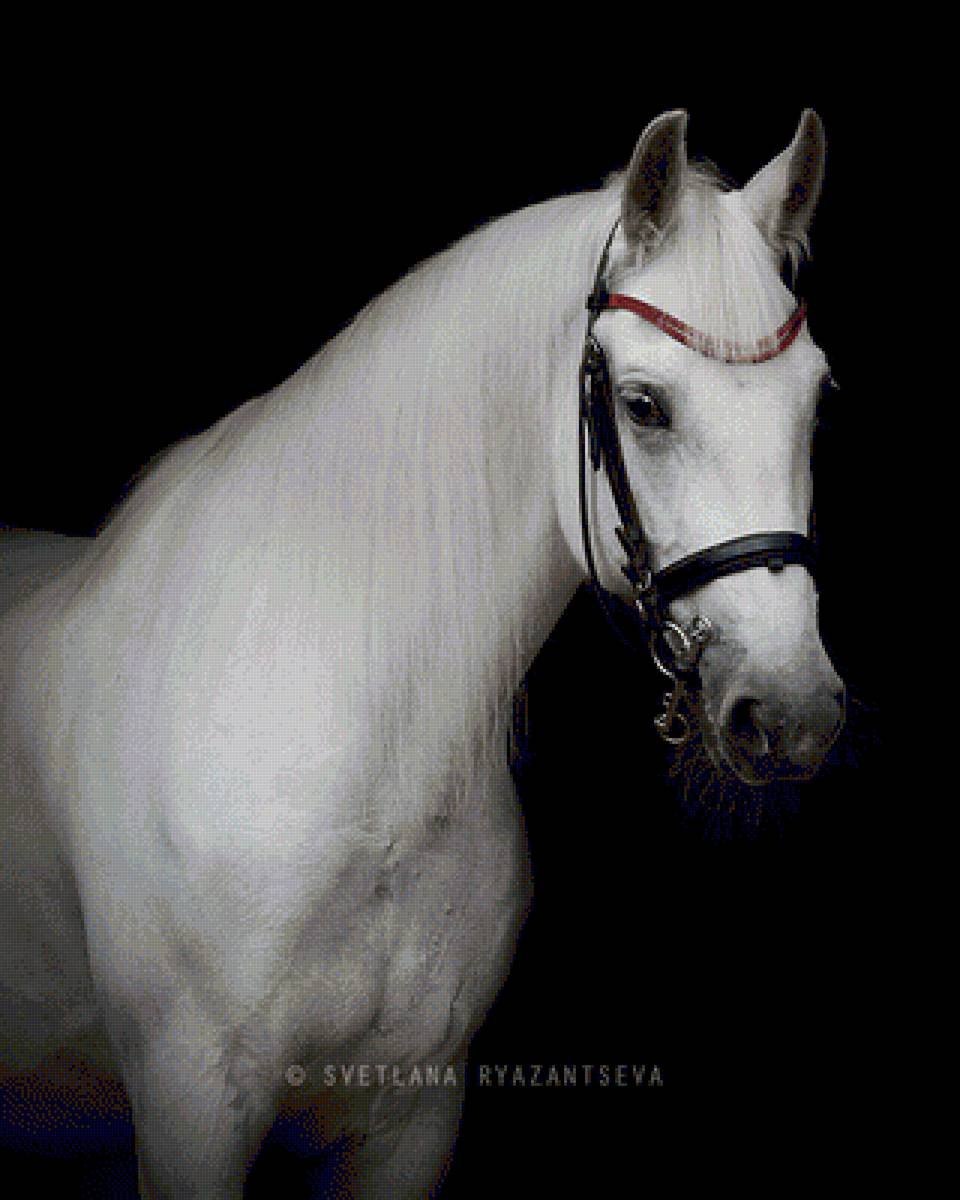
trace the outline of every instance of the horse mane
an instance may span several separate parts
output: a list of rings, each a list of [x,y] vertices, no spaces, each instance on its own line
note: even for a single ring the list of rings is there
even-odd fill
[[[531,523],[537,501],[551,496],[552,397],[560,386],[575,404],[575,366],[563,379],[569,347],[578,352],[584,301],[617,198],[612,193],[563,197],[524,209],[485,225],[413,272],[368,307],[325,354],[304,368],[302,389],[333,387],[330,403],[355,415],[327,422],[327,491],[350,498],[344,527],[357,520],[366,539],[362,589],[367,613],[365,657],[370,672],[387,673],[394,712],[385,714],[384,729],[399,728],[413,707],[437,714],[463,702],[455,744],[465,746],[468,729],[482,731],[467,753],[482,756],[538,646],[525,637],[525,590],[532,585],[519,565],[530,560],[529,542],[546,534]],[[544,561],[539,568],[552,574],[556,565]]]
[[[216,625],[203,650],[215,672],[252,613],[260,614],[310,655],[325,621],[349,618],[342,672],[363,674],[351,684],[364,701],[376,694],[381,743],[388,744],[414,712],[445,714],[463,731],[495,728],[537,646],[524,641],[530,541],[546,531],[531,528],[533,495],[551,515],[551,431],[545,424],[559,372],[574,404],[584,297],[618,203],[612,191],[549,200],[494,220],[422,264],[367,305],[345,328],[279,388],[245,403],[205,433],[156,460],[102,530],[80,591],[112,587],[112,604],[142,611],[145,593],[159,609],[136,619],[148,639],[154,634],[156,670],[168,669],[163,655],[170,628]],[[371,724],[365,709],[342,719],[360,729]],[[541,562],[537,568],[555,574],[556,563]]]

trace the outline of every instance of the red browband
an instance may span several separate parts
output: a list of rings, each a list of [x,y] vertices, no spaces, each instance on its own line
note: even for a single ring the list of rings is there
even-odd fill
[[[789,347],[800,332],[806,315],[806,304],[800,303],[784,324],[771,336],[761,337],[755,345],[749,346],[705,334],[659,308],[625,294],[606,294],[600,307],[629,310],[677,341],[705,356],[727,363],[761,363],[774,357]]]

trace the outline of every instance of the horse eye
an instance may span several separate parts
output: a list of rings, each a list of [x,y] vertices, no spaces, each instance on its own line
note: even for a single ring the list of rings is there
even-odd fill
[[[620,395],[632,422],[641,428],[665,428],[670,425],[664,406],[652,387],[646,386],[638,388],[634,386],[621,389]]]

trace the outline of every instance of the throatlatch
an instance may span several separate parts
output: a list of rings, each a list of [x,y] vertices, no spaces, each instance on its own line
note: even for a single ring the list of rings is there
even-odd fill
[[[692,732],[682,705],[687,692],[696,685],[698,661],[712,633],[709,619],[696,615],[685,629],[667,615],[670,602],[720,577],[763,566],[777,572],[788,564],[800,564],[815,575],[816,547],[808,536],[792,531],[772,531],[748,534],[700,550],[655,572],[626,471],[616,419],[613,391],[605,353],[592,332],[599,313],[609,309],[627,309],[697,353],[727,363],[751,364],[764,362],[790,347],[803,326],[807,308],[801,302],[775,334],[748,346],[704,334],[669,314],[632,296],[607,292],[604,281],[617,222],[608,236],[586,304],[589,316],[580,370],[579,491],[583,543],[591,583],[605,614],[621,637],[625,636],[611,615],[608,594],[599,581],[591,541],[586,480],[586,457],[595,471],[603,468],[621,521],[615,532],[627,558],[620,568],[631,586],[633,601],[644,628],[647,648],[657,669],[670,680],[661,712],[654,721],[655,730],[670,744],[683,744]]]

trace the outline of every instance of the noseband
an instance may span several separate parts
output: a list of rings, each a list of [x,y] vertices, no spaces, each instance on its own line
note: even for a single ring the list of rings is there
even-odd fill
[[[691,725],[681,709],[687,691],[696,686],[698,660],[713,630],[706,617],[695,616],[686,629],[667,615],[670,602],[721,577],[763,566],[776,573],[788,564],[800,564],[815,573],[816,549],[809,537],[789,530],[753,533],[707,547],[654,572],[623,458],[606,355],[592,332],[599,313],[612,308],[630,311],[699,354],[727,363],[762,363],[787,349],[797,337],[806,316],[802,303],[776,332],[751,346],[709,337],[662,310],[627,295],[608,292],[604,283],[616,224],[607,239],[586,306],[590,313],[580,371],[579,470],[581,524],[585,554],[592,585],[607,617],[621,637],[625,636],[612,614],[609,594],[599,582],[591,541],[586,481],[586,456],[595,472],[603,467],[621,521],[615,531],[627,559],[620,568],[630,584],[645,643],[657,669],[670,680],[662,711],[653,723],[663,740],[676,745],[688,740]]]

